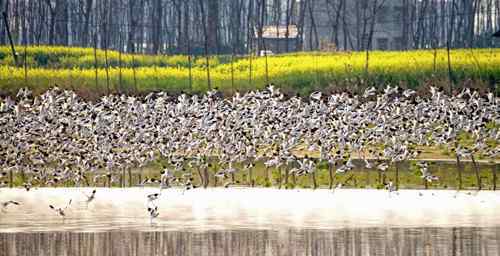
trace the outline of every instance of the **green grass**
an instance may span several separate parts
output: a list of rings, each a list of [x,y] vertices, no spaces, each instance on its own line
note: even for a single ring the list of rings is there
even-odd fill
[[[268,72],[266,76],[266,61],[264,57],[252,58],[252,79],[250,83],[250,61],[248,57],[238,57],[231,66],[230,56],[215,56],[211,58],[210,65],[212,86],[228,93],[234,89],[245,90],[264,88],[267,82],[276,84],[286,92],[305,94],[315,90],[326,90],[343,89],[360,90],[367,86],[400,85],[404,87],[417,88],[425,85],[448,86],[448,70],[446,50],[420,50],[403,52],[371,52],[368,72],[366,72],[365,52],[335,53],[298,53],[272,56],[268,57]],[[203,56],[194,58],[192,65],[192,85],[189,84],[188,56],[160,56],[138,55],[122,54],[122,69],[119,68],[119,53],[109,50],[108,57],[110,82],[108,89],[105,67],[104,51],[98,50],[98,81],[95,85],[94,53],[92,48],[43,47],[27,47],[27,78],[23,67],[15,67],[9,48],[4,46],[0,50],[0,92],[12,94],[22,87],[29,87],[37,93],[41,93],[56,84],[60,87],[74,90],[87,97],[97,96],[110,92],[144,93],[157,90],[196,92],[201,92],[207,89],[206,69]],[[469,86],[487,88],[494,80],[500,80],[500,49],[463,49],[452,51],[452,59],[453,77],[457,86]],[[18,47],[21,61],[23,60],[24,48]],[[234,71],[234,88],[231,73],[232,67]]]
[[[375,170],[360,169],[359,168],[344,174],[335,174],[334,180],[334,184],[343,183],[346,188],[361,188],[383,189],[384,175],[386,183],[392,180],[394,183],[396,179],[396,172],[393,165],[383,174]],[[428,184],[428,189],[457,189],[458,183],[458,172],[455,164],[446,162],[430,162],[430,170],[432,174],[438,176],[440,180]],[[425,188],[423,180],[420,177],[420,173],[414,161],[402,163],[399,168],[399,188],[404,189],[421,189]],[[279,187],[280,176],[278,170],[274,168],[269,169],[271,172],[271,180],[267,179],[266,170],[262,162],[258,162],[252,170],[252,175],[255,187]],[[161,167],[164,163],[160,162],[156,162],[149,165],[150,166],[132,170],[132,184],[138,184],[140,180],[149,177],[159,178]],[[284,170],[282,170],[281,184],[281,188],[313,188],[311,176],[304,176],[296,177],[295,183],[290,175],[288,183],[284,183]],[[463,163],[462,184],[464,189],[477,189],[477,182],[474,170],[471,163]],[[479,166],[483,189],[488,190],[493,189],[493,178],[492,169],[495,166],[488,164],[480,164]],[[329,184],[329,173],[325,166],[317,169],[316,174],[317,183],[319,188],[328,188]],[[235,174],[235,179],[238,183],[237,186],[250,186],[247,171],[242,171],[240,165],[235,166],[241,170]],[[213,167],[209,170],[210,176],[210,187],[216,186],[213,174],[217,173],[217,167]],[[21,186],[23,183],[20,173],[16,173],[14,179],[15,186]],[[195,185],[199,184],[200,180],[196,170],[186,170],[192,172]],[[93,176],[87,176],[91,186],[107,186],[104,183],[92,184]],[[125,178],[124,182],[125,186],[129,186],[128,172],[125,172]],[[225,181],[217,180],[217,187],[222,187],[224,183],[231,179],[226,179]],[[181,171],[177,171],[173,174],[179,178],[184,173]],[[67,182],[58,186],[73,186],[73,182]],[[118,181],[112,185],[116,187],[120,186],[120,177]],[[115,172],[117,178],[121,176],[121,171]]]

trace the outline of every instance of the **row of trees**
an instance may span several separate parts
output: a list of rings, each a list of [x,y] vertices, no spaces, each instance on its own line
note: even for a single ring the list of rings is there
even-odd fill
[[[306,49],[314,49],[321,48],[322,40],[331,43],[344,50],[363,50],[377,48],[385,48],[378,45],[377,39],[387,40],[392,43],[386,48],[403,50],[407,49],[436,48],[449,46],[455,48],[478,47],[490,47],[495,46],[495,42],[490,36],[499,28],[500,20],[500,1],[496,0],[354,0],[315,0],[308,3],[305,21],[308,41],[305,42]]]
[[[233,52],[239,54],[247,53],[252,49],[265,49],[263,37],[265,25],[296,25],[298,33],[294,50],[315,50],[320,48],[320,40],[326,40],[345,50],[359,50],[372,48],[375,33],[388,30],[400,35],[400,49],[439,47],[449,44],[453,47],[489,47],[495,44],[489,37],[500,25],[500,0],[288,0],[0,0],[0,10],[6,14],[15,43],[32,45],[45,44],[121,49],[128,52],[167,53],[204,53],[216,54]],[[0,22],[0,45],[8,42],[5,23]]]

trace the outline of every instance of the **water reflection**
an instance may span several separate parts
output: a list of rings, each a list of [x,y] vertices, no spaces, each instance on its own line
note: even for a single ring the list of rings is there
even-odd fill
[[[207,256],[231,255],[359,255],[500,255],[500,193],[491,191],[474,192],[402,190],[397,194],[389,195],[387,191],[341,189],[334,192],[325,190],[297,190],[251,189],[245,188],[196,190],[185,193],[177,189],[164,190],[158,204],[161,215],[151,224],[145,209],[145,195],[158,190],[153,188],[107,189],[98,189],[96,200],[87,206],[83,193],[90,188],[65,188],[51,189],[43,188],[28,192],[18,189],[0,190],[0,201],[15,200],[23,204],[0,213],[0,256],[37,255],[199,255]],[[64,219],[55,215],[48,205],[65,205],[70,198],[73,202]]]
[[[5,255],[162,255],[182,255],[227,256],[286,255],[397,255],[413,256],[422,255],[500,255],[500,228],[470,228],[374,228],[330,230],[303,230],[291,229],[279,231],[261,230],[245,230],[202,232],[176,231],[162,232],[118,231],[94,233],[63,232],[47,233],[6,233],[0,234],[0,254]]]

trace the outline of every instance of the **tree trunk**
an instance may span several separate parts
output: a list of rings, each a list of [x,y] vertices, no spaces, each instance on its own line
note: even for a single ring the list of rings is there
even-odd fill
[[[54,13],[55,13],[53,22],[55,22],[56,37],[58,39],[54,41],[57,43],[55,44],[67,46],[69,43],[69,37],[67,24],[68,18],[69,20],[68,13],[68,1],[66,0],[56,0],[56,7],[54,11]],[[67,22],[60,22],[60,20],[65,21]]]
[[[83,33],[82,37],[81,44],[82,47],[90,45],[89,44],[89,39],[88,39],[90,35],[90,15],[91,13],[93,0],[87,0],[86,2],[84,16],[84,24]]]
[[[46,4],[47,4],[50,16],[49,29],[49,33],[48,37],[49,41],[49,45],[54,45],[55,41],[55,34],[56,16],[56,10],[57,6],[56,5],[53,9],[52,5],[51,0],[46,0]]]
[[[209,52],[211,54],[213,53],[218,54],[220,53],[219,42],[219,1],[221,0],[208,0],[208,19],[206,23],[208,27],[208,31],[210,31],[210,33],[208,33],[207,37]]]
[[[311,25],[309,38],[310,40],[310,50],[318,50],[319,48],[319,36],[313,10],[314,10],[314,0],[310,0],[308,6],[309,13]]]
[[[128,14],[129,22],[128,33],[127,48],[127,52],[132,53],[136,52],[135,51],[135,43],[136,25],[137,21],[134,14],[135,12],[135,6],[136,0],[129,0],[128,3],[128,9],[129,13]]]
[[[4,24],[3,13],[3,12],[7,12],[7,10],[4,10],[4,0],[0,0],[0,14],[2,14],[2,16],[0,20],[0,45],[2,45],[6,44],[6,40],[5,29],[6,25]],[[7,2],[8,4],[8,0],[6,0]]]
[[[152,51],[153,54],[158,54],[160,50],[162,47],[161,48],[162,41],[161,43],[162,25],[163,13],[162,0],[156,0],[154,5],[154,9],[151,11],[155,14],[151,15],[152,18],[152,22],[151,22],[153,30]]]

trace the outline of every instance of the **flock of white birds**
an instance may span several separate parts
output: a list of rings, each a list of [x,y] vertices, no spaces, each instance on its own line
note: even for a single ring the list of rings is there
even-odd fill
[[[178,182],[188,189],[195,187],[192,176],[199,175],[200,186],[207,186],[210,174],[224,180],[238,172],[247,172],[251,181],[255,161],[264,161],[267,168],[277,168],[288,176],[313,175],[319,161],[328,161],[331,172],[345,173],[356,167],[352,159],[362,159],[365,168],[385,171],[391,164],[417,158],[421,147],[443,145],[453,149],[457,158],[480,157],[490,159],[499,159],[499,98],[491,93],[484,95],[469,89],[451,97],[431,86],[428,95],[420,96],[413,91],[392,87],[383,89],[369,88],[361,95],[342,93],[326,95],[316,91],[306,99],[295,97],[288,98],[271,86],[264,90],[235,95],[230,98],[222,98],[218,92],[211,91],[203,95],[170,96],[165,93],[152,93],[143,98],[123,95],[107,95],[94,102],[84,100],[71,91],[54,88],[35,98],[27,89],[20,90],[16,98],[0,98],[0,186],[8,186],[10,172],[22,174],[25,179],[24,187],[57,185],[69,181],[78,186],[88,184],[88,175],[96,179],[108,177],[114,180],[126,170],[144,166],[159,159],[170,162],[159,178],[145,179],[142,183],[159,183]],[[438,178],[428,172],[426,164],[421,162],[422,178],[431,181]],[[214,175],[208,173],[209,164],[216,162],[219,169]],[[465,144],[459,139],[463,133],[472,143]]]

